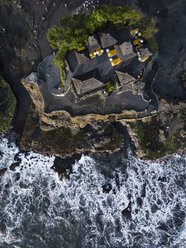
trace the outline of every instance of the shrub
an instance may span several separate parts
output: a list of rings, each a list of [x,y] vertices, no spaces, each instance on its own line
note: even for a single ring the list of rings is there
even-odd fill
[[[114,89],[114,85],[110,82],[108,82],[106,88],[108,92],[112,92]]]
[[[61,81],[61,85],[60,83],[59,88],[63,88],[65,84],[65,73],[63,68],[60,68]]]

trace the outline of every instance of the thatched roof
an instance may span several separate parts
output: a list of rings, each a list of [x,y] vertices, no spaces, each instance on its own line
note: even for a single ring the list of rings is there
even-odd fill
[[[144,86],[142,82],[140,81],[136,81],[136,79],[128,74],[120,71],[116,71],[117,76],[119,80],[118,91],[118,93],[127,92],[132,92],[133,95],[141,95],[142,93],[142,89]]]
[[[141,59],[143,59],[147,57],[149,57],[153,55],[149,50],[148,48],[140,48],[139,50]]]
[[[91,35],[93,36],[89,36],[88,39],[88,50],[91,51],[95,51],[97,49],[101,48],[101,46],[99,41],[99,37],[96,35]]]
[[[87,62],[91,59],[84,54],[84,53],[75,52],[76,58],[79,64],[82,64]]]
[[[106,48],[114,45],[118,42],[117,41],[110,33],[101,33],[99,34],[102,47],[102,48]]]
[[[132,42],[124,42],[120,45],[115,45],[115,48],[120,59],[123,60],[127,60],[132,58],[138,55],[133,51],[133,47],[131,43]]]
[[[74,86],[74,87],[76,91],[80,98],[86,94],[93,93],[91,92],[97,91],[105,87],[106,86],[103,82],[99,81],[101,80],[100,75],[98,69],[95,69],[79,76],[77,76],[72,78]]]
[[[125,73],[120,71],[116,71],[116,74],[119,80],[119,85],[125,85],[131,82],[137,81],[136,80],[136,79],[127,73]]]

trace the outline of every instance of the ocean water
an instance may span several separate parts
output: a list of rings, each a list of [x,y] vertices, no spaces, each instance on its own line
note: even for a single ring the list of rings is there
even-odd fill
[[[186,156],[175,155],[166,162],[152,163],[140,159],[133,155],[129,149],[127,153],[122,152],[112,155],[101,157],[82,156],[80,160],[72,165],[72,174],[70,174],[69,179],[59,178],[58,174],[51,168],[55,158],[41,155],[31,152],[25,154],[21,152],[17,157],[22,163],[12,171],[9,167],[14,161],[15,155],[19,152],[19,148],[13,143],[9,143],[6,138],[0,137],[0,168],[7,168],[6,172],[0,176],[0,248],[90,248],[163,248],[167,247],[176,248],[186,248],[186,223],[185,219],[186,197],[185,176]]]

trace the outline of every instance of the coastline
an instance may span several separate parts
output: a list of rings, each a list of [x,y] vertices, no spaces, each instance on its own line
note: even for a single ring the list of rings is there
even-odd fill
[[[17,99],[17,104],[16,109],[13,120],[12,119],[13,132],[16,132],[21,138],[25,125],[31,104],[31,100],[29,95],[24,88],[20,82],[21,78],[25,75],[22,66],[25,59],[26,58],[22,57],[22,62],[17,70],[14,70],[13,67],[9,70],[9,65],[7,62],[7,53],[1,50],[0,52],[1,66],[1,70],[4,77],[11,86],[14,93]],[[175,92],[175,96],[173,96],[173,90],[170,95],[165,96],[169,101],[178,102],[184,100],[184,94],[179,92]],[[164,95],[164,88],[162,92],[160,92],[160,89],[157,89],[157,85],[159,85],[158,80],[160,81],[161,68],[159,68],[158,74],[156,78],[153,82],[153,86],[156,93],[158,92],[158,95]],[[40,41],[39,41],[41,51],[40,54],[44,54],[44,56],[52,50],[46,50],[46,46],[42,52],[42,44],[40,42],[46,42],[46,40],[41,40],[45,37],[41,35],[41,38],[38,37]],[[34,58],[31,59],[35,61],[30,71],[32,71],[41,60],[40,55],[36,54]],[[161,27],[161,21],[164,21],[160,14],[154,16],[157,20],[159,26]],[[163,37],[159,33],[157,37],[158,43]],[[153,14],[156,8],[151,6],[150,9]],[[160,54],[158,59],[161,67],[161,60],[160,62],[161,53]],[[180,81],[177,82],[178,88],[180,90]],[[146,5],[142,10],[149,9]],[[162,53],[162,48],[160,45],[162,44],[158,44]],[[43,26],[43,23],[39,20],[40,25]],[[182,52],[184,53],[184,49],[186,48],[182,48]],[[65,6],[61,7],[65,10]],[[55,12],[53,9],[53,16]],[[75,11],[73,9],[69,11]],[[50,25],[54,25],[51,22]],[[160,27],[160,31],[162,32],[161,29]],[[161,9],[160,12],[161,15]],[[51,16],[52,19],[52,13]],[[180,98],[179,95],[180,94]]]

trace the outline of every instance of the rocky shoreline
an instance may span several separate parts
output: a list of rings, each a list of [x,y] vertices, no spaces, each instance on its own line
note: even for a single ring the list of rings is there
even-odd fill
[[[17,133],[20,137],[18,142],[23,150],[33,150],[45,154],[54,154],[64,157],[69,157],[75,153],[91,152],[100,154],[104,152],[112,152],[117,151],[122,148],[125,142],[125,138],[129,141],[123,133],[116,128],[115,121],[111,119],[106,125],[101,121],[97,124],[93,122],[91,126],[78,127],[71,130],[62,128],[56,133],[58,140],[71,137],[71,143],[67,138],[64,144],[64,151],[59,147],[57,152],[55,152],[53,143],[46,145],[46,141],[52,140],[54,133],[51,129],[48,133],[40,129],[39,123],[39,119],[34,111],[30,110],[31,102],[30,96],[25,90],[21,83],[21,78],[27,75],[35,69],[41,60],[41,55],[45,56],[51,53],[50,48],[46,47],[46,32],[47,28],[55,24],[54,16],[56,11],[51,5],[47,13],[48,18],[45,29],[42,21],[38,19],[39,14],[44,13],[43,7],[38,7],[32,3],[29,8],[34,10],[36,20],[34,24],[29,26],[29,22],[31,22],[33,15],[28,16],[28,6],[24,9],[24,2],[21,11],[15,7],[12,0],[9,6],[2,4],[0,11],[3,15],[10,11],[9,16],[13,17],[15,15],[26,16],[25,22],[28,26],[27,32],[31,37],[22,45],[16,40],[14,45],[11,41],[11,36],[15,34],[11,24],[7,22],[6,32],[0,35],[3,37],[0,46],[0,61],[1,73],[4,78],[11,86],[17,100],[17,105],[15,114],[12,123],[13,128],[12,131]],[[185,151],[185,118],[181,120],[182,124],[174,122],[180,120],[180,110],[185,116],[185,107],[184,103],[186,94],[185,84],[180,79],[181,73],[186,70],[185,43],[186,36],[182,27],[179,23],[185,22],[186,14],[184,11],[184,3],[181,1],[172,2],[167,0],[159,6],[158,2],[149,3],[148,1],[131,1],[131,5],[135,5],[143,11],[153,15],[156,20],[159,31],[156,38],[158,43],[159,51],[157,60],[159,67],[157,76],[153,83],[153,90],[167,101],[162,100],[160,112],[154,119],[150,119],[146,122],[149,129],[154,127],[152,122],[156,119],[158,142],[163,144],[163,151],[159,152],[157,157],[154,150],[150,157],[146,157],[149,149],[140,147],[140,141],[135,132],[135,127],[132,131],[130,123],[124,121],[122,124],[127,126],[133,143],[136,148],[136,154],[141,157],[153,160],[159,161],[160,157],[165,158],[171,154]],[[172,35],[171,26],[175,19],[178,23],[177,29],[177,37],[174,37],[172,41],[168,37]],[[64,12],[64,15],[68,15],[74,12],[74,6],[67,8],[63,5],[59,3],[58,7]],[[164,112],[164,121],[160,128],[157,124],[157,119],[159,122]],[[172,145],[175,139],[175,134],[179,129],[179,133],[175,146]],[[170,143],[168,150],[164,150],[164,145]],[[33,42],[34,46],[29,48],[28,41],[29,39],[29,44]],[[47,146],[44,147],[40,146],[41,141]],[[166,128],[171,126],[173,120],[172,127],[167,132]],[[181,139],[182,147],[179,147],[179,139]],[[121,0],[115,4],[124,4]],[[182,16],[176,14],[183,12]],[[29,124],[33,127],[28,129]],[[176,52],[171,54],[170,50]],[[169,136],[164,138],[165,134]],[[70,148],[71,152],[66,150]],[[181,43],[178,42],[179,37]],[[174,117],[170,118],[171,114]],[[17,37],[21,40],[23,38]],[[35,122],[34,125],[31,121]],[[162,14],[166,12],[166,15]]]

